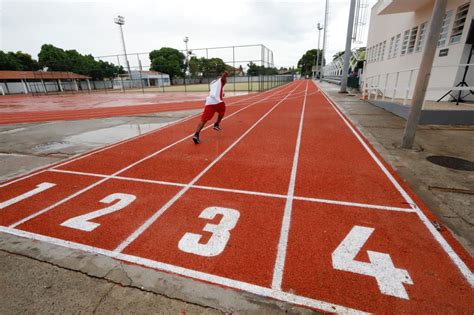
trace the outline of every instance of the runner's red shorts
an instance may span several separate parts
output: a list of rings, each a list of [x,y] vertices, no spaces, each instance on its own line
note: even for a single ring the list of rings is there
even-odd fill
[[[206,122],[212,118],[215,112],[217,112],[219,115],[224,116],[226,108],[224,102],[221,102],[221,103],[214,105],[206,105],[204,109],[204,111],[201,117],[201,121]]]

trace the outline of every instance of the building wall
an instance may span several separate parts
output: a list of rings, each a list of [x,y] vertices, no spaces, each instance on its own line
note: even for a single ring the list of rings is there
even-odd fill
[[[420,24],[427,22],[424,31],[425,41],[433,8],[432,3],[416,11],[396,14],[377,15],[381,2],[380,0],[372,9],[367,46],[368,51],[366,55],[367,61],[364,73],[364,80],[370,84],[378,85],[387,97],[392,97],[398,74],[396,98],[405,98],[407,87],[409,86],[408,100],[411,98],[422,55],[422,44],[417,52],[416,50],[420,37]],[[437,90],[428,90],[426,100],[436,100],[446,92],[451,87],[457,85],[465,68],[456,66],[462,63],[466,63],[470,45],[464,45],[474,12],[474,6],[471,2],[461,38],[458,43],[449,44],[449,41],[456,13],[459,6],[469,2],[465,0],[449,0],[447,6],[447,12],[452,11],[448,27],[446,43],[437,48],[430,81],[428,89],[432,88]],[[418,25],[414,51],[401,56],[405,30],[409,30]],[[471,70],[467,82],[474,86],[474,69]],[[439,50],[449,48],[448,56],[439,57]],[[400,41],[395,51],[395,43],[398,34],[400,34]],[[392,36],[396,37],[389,57]],[[393,57],[393,51],[397,54]]]

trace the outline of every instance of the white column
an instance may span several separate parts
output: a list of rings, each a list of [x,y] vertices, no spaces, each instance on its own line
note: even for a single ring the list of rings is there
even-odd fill
[[[59,78],[58,81],[59,87],[61,92],[65,92],[64,91],[61,80]]]
[[[41,82],[44,89],[44,92],[47,93],[46,85],[45,84],[43,79],[41,79]]]
[[[25,95],[26,94],[28,94],[28,90],[25,82],[23,79],[21,81],[23,85]]]
[[[85,79],[87,80],[88,90],[91,91],[91,87],[89,79]]]
[[[80,90],[78,88],[77,80],[75,79],[73,79],[76,91]]]
[[[341,93],[347,93],[347,84],[348,74],[350,63],[350,57],[352,56],[351,51],[351,47],[353,28],[354,22],[355,8],[356,2],[355,0],[351,0],[350,7],[348,24],[346,38],[346,43],[344,57],[344,62],[342,72],[342,78],[340,90]]]
[[[446,9],[447,0],[436,0],[434,4],[431,20],[430,27],[428,31],[418,74],[416,81],[409,114],[406,124],[402,142],[402,148],[411,149],[413,145],[417,127],[421,114],[422,107],[424,102],[427,88],[429,81],[434,59],[436,52],[437,44],[440,34],[442,24]]]

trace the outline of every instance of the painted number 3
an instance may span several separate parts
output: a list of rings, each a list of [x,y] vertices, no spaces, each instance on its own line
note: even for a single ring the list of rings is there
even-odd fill
[[[207,257],[211,257],[216,256],[222,253],[230,238],[230,231],[235,227],[240,216],[240,213],[236,210],[228,208],[214,207],[208,207],[201,212],[198,218],[213,220],[217,214],[222,215],[222,218],[218,224],[206,224],[202,231],[211,232],[212,234],[207,243],[203,244],[199,242],[204,235],[187,232],[180,240],[178,246],[179,249],[185,252]]]
[[[396,268],[388,254],[371,251],[367,251],[370,263],[359,261],[354,259],[360,251],[374,230],[373,228],[354,226],[350,232],[332,254],[332,264],[335,269],[352,272],[369,276],[375,277],[380,290],[383,294],[405,299],[409,299],[408,295],[404,287],[403,283],[410,284],[414,284],[407,270]]]

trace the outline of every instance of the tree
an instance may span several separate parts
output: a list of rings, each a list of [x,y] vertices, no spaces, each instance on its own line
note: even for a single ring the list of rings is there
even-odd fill
[[[301,58],[298,62],[297,66],[301,69],[301,75],[311,75],[312,73],[312,67],[316,64],[317,56],[318,54],[319,56],[319,61],[318,65],[320,66],[324,63],[323,62],[322,50],[312,49],[313,50],[308,50]]]
[[[179,51],[172,48],[164,47],[160,49],[150,52],[149,57],[151,61],[151,65],[150,69],[155,71],[159,71],[170,75],[170,80],[177,76],[181,76],[184,74],[185,66],[185,56]]]
[[[274,75],[278,74],[278,69],[276,68],[261,66],[259,66],[255,64],[252,62],[246,65],[248,66],[247,75],[251,76],[264,75]]]
[[[218,58],[211,58],[207,59],[203,57],[202,59],[201,57],[201,71],[205,77],[215,77],[219,75],[221,73],[226,70],[227,66],[222,59]]]
[[[38,55],[39,59],[39,65],[42,67],[46,67],[52,71],[68,71],[84,75],[89,76],[94,80],[101,80],[105,78],[111,78],[125,72],[124,71],[123,67],[114,65],[114,64],[102,61],[96,61],[92,55],[83,55],[75,50],[64,50],[49,44],[46,44],[41,47],[41,51]]]
[[[191,77],[195,78],[199,75],[201,67],[201,61],[196,56],[192,56],[189,61],[188,66]]]
[[[345,53],[345,51],[339,51],[341,52],[337,52],[334,56],[333,54],[333,61],[334,61],[340,57],[342,57]]]
[[[41,48],[39,55],[38,53],[38,58],[39,64],[42,68],[46,67],[52,71],[70,71],[71,66],[66,53],[63,49],[54,46],[50,44],[44,44]]]
[[[19,51],[15,52],[17,53],[11,52],[6,53],[0,50],[0,70],[33,71],[40,69],[37,61],[32,59],[31,55]]]
[[[16,58],[11,55],[10,53],[6,53],[2,51],[0,51],[0,70],[21,70],[21,65]]]

